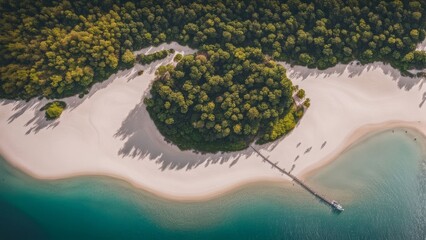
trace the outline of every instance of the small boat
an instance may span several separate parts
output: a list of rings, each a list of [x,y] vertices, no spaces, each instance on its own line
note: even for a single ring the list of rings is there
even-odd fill
[[[335,209],[340,211],[344,211],[344,207],[343,209],[342,205],[340,205],[337,201],[333,200],[332,201],[331,203]]]

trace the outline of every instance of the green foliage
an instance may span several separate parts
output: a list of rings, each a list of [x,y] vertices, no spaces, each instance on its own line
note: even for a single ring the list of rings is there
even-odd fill
[[[137,61],[145,64],[164,58],[175,51],[172,49],[135,57],[132,52],[140,48],[172,41],[200,49],[199,54],[182,57],[178,54],[175,59],[178,63],[176,69],[171,65],[161,66],[156,73],[159,79],[152,88],[152,98],[144,100],[161,133],[184,149],[193,148],[208,151],[244,149],[252,141],[257,138],[265,142],[278,138],[293,128],[304,112],[304,108],[292,109],[293,101],[291,97],[293,88],[285,75],[285,70],[263,56],[267,53],[272,59],[322,69],[357,59],[364,63],[379,61],[387,62],[404,72],[412,68],[422,69],[426,67],[426,51],[415,51],[415,44],[426,38],[426,1],[393,1],[375,0],[325,1],[321,0],[261,1],[192,1],[172,0],[121,1],[117,0],[101,1],[64,0],[54,1],[5,0],[0,7],[0,98],[29,98],[40,96],[55,98],[78,94],[82,97],[95,82],[103,80],[120,69],[130,67]],[[60,108],[55,105],[49,112],[52,117],[60,115]],[[303,103],[306,108],[311,104],[307,98]]]
[[[135,61],[135,57],[134,55],[130,50],[126,49],[126,50],[122,56],[122,61],[125,65],[126,64],[130,66],[134,66],[133,65]]]
[[[183,57],[183,55],[181,54],[176,54],[175,58],[174,56],[174,61],[177,62],[179,62]]]
[[[299,99],[303,99],[305,96],[305,91],[302,89],[298,90],[298,92],[296,94],[296,95]]]
[[[293,114],[295,118],[297,121],[303,117],[304,113],[304,111],[303,107],[298,107],[300,108],[297,108],[295,112]]]
[[[66,103],[62,101],[55,101],[45,105],[41,110],[41,111],[45,111],[45,115],[47,120],[51,120],[59,118],[63,111],[66,107]]]
[[[262,136],[267,126],[278,119],[284,117],[293,104],[292,92],[293,88],[291,81],[286,77],[285,69],[281,66],[272,61],[267,61],[263,56],[260,49],[248,47],[244,48],[237,48],[229,44],[223,49],[213,45],[207,45],[202,49],[204,53],[184,56],[174,69],[172,65],[161,66],[168,70],[158,74],[159,79],[154,82],[151,91],[151,97],[144,100],[149,112],[158,128],[163,135],[182,149],[195,149],[208,152],[240,150],[246,148],[251,141]]]
[[[307,108],[311,107],[310,106],[310,100],[308,97],[303,103],[303,105]]]
[[[295,112],[293,108],[289,113],[280,118],[278,118],[274,121],[269,124],[270,127],[268,128],[262,138],[260,138],[257,142],[257,143],[262,144],[271,141],[273,141],[286,134],[295,128],[297,121],[295,117]]]
[[[132,65],[131,51],[145,47],[171,41],[201,49],[208,45],[214,44],[223,48],[229,43],[237,47],[249,46],[259,48],[276,60],[284,60],[291,63],[324,69],[335,65],[340,62],[344,63],[357,59],[364,63],[379,61],[389,62],[393,66],[403,71],[413,68],[426,68],[425,51],[414,51],[416,44],[424,39],[426,26],[425,1],[415,0],[411,1],[359,0],[343,1],[303,0],[281,1],[276,0],[264,1],[192,1],[172,0],[121,1],[117,0],[101,1],[64,0],[54,1],[5,0],[0,7],[0,98],[22,98],[27,99],[38,96],[45,96],[51,98],[67,96],[83,92],[96,82],[104,79],[120,69]],[[235,57],[243,61],[245,56],[238,52]]]
[[[138,55],[138,61],[142,64],[148,64],[153,62],[159,60],[166,58],[169,54],[174,53],[174,50],[172,49],[168,50],[163,50],[150,54],[146,55],[144,54]]]
[[[409,68],[406,66],[413,66],[418,69],[423,69],[426,64],[426,52],[424,51],[414,51],[407,53],[402,59],[402,68],[407,69]]]
[[[174,67],[173,65],[169,64],[167,65],[163,65],[157,68],[156,73],[155,71],[156,76],[162,76],[166,74],[168,72],[169,72],[173,71]]]
[[[425,38],[426,18],[424,1],[386,1],[376,0],[366,1],[354,0],[349,2],[341,1],[289,1],[283,4],[276,0],[268,1],[233,1],[204,3],[181,1],[145,1],[125,2],[115,0],[107,1],[22,1],[6,1],[0,8],[1,19],[0,56],[0,96],[8,98],[30,98],[36,96],[57,97],[70,95],[84,91],[97,81],[104,79],[122,67],[130,66],[133,62],[131,51],[142,47],[173,40],[199,48],[209,44],[217,44],[224,47],[228,42],[238,47],[249,46],[259,47],[264,52],[276,59],[323,69],[339,63],[359,59],[363,63],[378,61],[390,62],[394,66],[404,71],[411,68],[425,68],[425,51],[413,51],[415,44]],[[236,54],[237,58],[243,59],[244,55]]]

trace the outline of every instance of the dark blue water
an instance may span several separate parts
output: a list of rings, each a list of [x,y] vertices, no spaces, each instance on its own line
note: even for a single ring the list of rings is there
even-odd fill
[[[345,211],[340,214],[335,213],[329,208],[298,187],[290,184],[262,184],[250,185],[219,198],[203,202],[175,202],[158,198],[148,193],[134,189],[124,182],[104,177],[83,177],[54,181],[43,181],[34,179],[13,168],[0,158],[0,239],[419,239],[424,240],[426,235],[426,168],[425,155],[421,150],[420,143],[401,130],[394,133],[389,132],[379,134],[357,145],[329,165],[311,175],[307,181],[313,187],[330,198],[338,199],[345,206]]]

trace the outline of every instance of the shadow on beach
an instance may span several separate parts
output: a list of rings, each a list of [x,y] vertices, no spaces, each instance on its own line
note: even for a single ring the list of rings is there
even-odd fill
[[[415,86],[419,84],[419,90],[422,90],[423,85],[426,81],[426,77],[415,77],[403,76],[400,71],[387,64],[380,62],[376,62],[364,65],[363,65],[356,61],[354,61],[347,64],[339,64],[333,67],[323,70],[313,69],[309,69],[305,67],[301,66],[291,66],[283,62],[280,62],[288,69],[287,74],[290,79],[299,79],[304,80],[308,78],[326,78],[336,74],[339,76],[346,72],[349,74],[348,77],[351,78],[362,75],[362,73],[372,71],[378,69],[382,70],[384,74],[391,77],[393,81],[397,82],[397,86],[401,89],[409,91]]]
[[[26,134],[32,133],[37,134],[40,130],[45,129],[54,128],[60,124],[60,118],[55,120],[46,120],[45,115],[45,111],[40,111],[41,108],[50,102],[55,101],[55,99],[42,99],[34,98],[30,101],[20,100],[0,100],[0,105],[13,105],[12,114],[7,118],[8,123],[11,123],[20,117],[28,111],[33,111],[33,117],[24,124],[25,127],[28,127]],[[127,77],[131,76],[132,68],[127,70],[122,70],[117,73],[110,76],[107,80],[94,84],[91,89],[89,93],[85,95],[81,98],[77,96],[68,97],[60,100],[65,102],[67,106],[63,114],[67,111],[72,111],[79,106],[88,99],[92,97],[98,91],[105,88],[112,83],[114,79],[118,78]]]
[[[118,154],[123,157],[128,157],[139,160],[146,159],[154,161],[159,164],[161,170],[190,170],[203,165],[205,167],[211,164],[229,164],[229,167],[233,167],[241,159],[246,159],[256,153],[250,148],[238,152],[210,153],[201,153],[188,150],[184,152],[174,145],[165,141],[163,136],[159,132],[150,117],[142,99],[129,114],[123,122],[121,126],[115,134],[114,137],[123,141],[123,145],[119,150]],[[259,150],[267,150],[269,151],[277,145],[278,141],[273,143],[254,146]]]
[[[43,99],[44,100],[33,99],[27,102],[23,100],[16,101],[14,100],[1,100],[0,103],[2,105],[13,105],[12,114],[8,117],[7,121],[9,124],[11,123],[23,115],[26,111],[33,111],[33,117],[24,124],[25,127],[28,127],[26,134],[34,133],[38,133],[40,130],[45,129],[54,128],[59,125],[60,122],[59,119],[53,120],[47,120],[45,116],[45,112],[39,110],[44,106],[50,101]]]
[[[54,128],[60,124],[60,119],[54,120],[46,120],[44,111],[38,111],[48,103],[53,101],[56,99],[42,99],[34,98],[29,101],[21,100],[10,100],[0,99],[0,105],[13,105],[12,111],[13,111],[7,120],[10,124],[28,111],[34,111],[34,116],[23,125],[28,128],[26,134],[34,133],[35,134],[44,129]],[[81,98],[77,95],[71,97],[67,97],[59,100],[66,102],[67,107],[64,113],[67,111],[72,111],[101,90],[106,88],[117,79],[123,78],[127,79],[128,82],[139,76],[139,71],[150,74],[154,73],[157,68],[162,65],[173,63],[173,59],[176,53],[165,58],[146,65],[135,64],[135,66],[129,69],[121,70],[113,74],[107,79],[103,81],[94,83],[89,92],[81,97]],[[176,48],[180,50],[188,47],[181,46],[174,42],[169,44],[162,44],[156,47],[149,47],[135,52],[136,54],[140,54],[150,52],[154,52],[165,49]],[[196,51],[190,49],[190,53]],[[186,48],[185,51],[189,51]]]
[[[228,153],[204,154],[191,151],[181,151],[175,146],[164,141],[147,112],[142,98],[138,104],[130,111],[113,137],[122,141],[122,145],[117,155],[127,157],[137,160],[148,159],[159,164],[161,170],[189,170],[201,166],[207,166],[211,164],[228,164],[232,168],[241,159],[247,158],[254,154],[253,150],[249,148],[243,151]],[[363,65],[353,62],[347,65],[341,64],[325,70],[310,69],[300,66],[291,66],[282,62],[287,69],[289,79],[325,78],[335,75],[349,74],[349,79],[358,76],[365,72],[381,69],[385,75],[391,76],[392,80],[396,82],[399,88],[408,91],[412,90],[414,86],[418,85],[418,90],[421,90],[426,79],[417,77],[413,78],[402,76],[400,72],[389,65],[378,63]],[[52,100],[40,99],[33,99],[29,101],[0,100],[0,105],[13,105],[12,110],[7,118],[8,123],[11,123],[28,111],[33,111],[33,116],[23,125],[27,128],[26,134],[32,133],[37,134],[40,130],[54,128],[60,124],[60,120],[49,121],[45,119],[44,111],[39,111],[44,105]],[[100,91],[106,88],[116,79],[121,78],[128,82],[133,80],[143,70],[145,74],[154,72],[158,66],[173,62],[173,54],[165,59],[154,62],[148,65],[143,65],[136,64],[133,68],[120,71],[110,76],[107,80],[94,84],[89,93],[80,98],[76,96],[61,99],[67,103],[67,108],[64,113],[71,112]],[[254,146],[259,150],[272,151],[285,136],[273,143]],[[151,47],[137,52],[137,54],[169,48],[176,48],[176,46],[163,44],[157,47]],[[419,103],[419,108],[423,107],[426,97],[426,91]],[[149,94],[149,87],[143,95]],[[298,160],[297,156],[294,161]]]

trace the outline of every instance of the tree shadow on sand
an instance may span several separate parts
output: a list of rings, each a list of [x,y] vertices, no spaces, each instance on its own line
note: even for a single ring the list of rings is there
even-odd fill
[[[190,170],[203,165],[207,166],[211,164],[229,164],[229,167],[235,166],[240,159],[249,157],[256,153],[250,148],[242,151],[226,153],[209,154],[197,153],[193,151],[182,151],[172,144],[166,143],[148,114],[142,99],[128,115],[114,136],[124,142],[118,153],[121,156],[140,160],[147,159],[155,162],[160,165],[160,170]],[[387,75],[391,76],[393,80],[397,82],[400,88],[408,91],[425,79],[417,78],[413,78],[401,76],[400,72],[389,65],[385,65],[381,63],[377,63],[366,65],[361,65],[354,62],[348,65],[339,64],[335,67],[326,70],[308,69],[305,67],[297,66],[290,68],[288,72],[290,78],[301,78],[303,80],[309,77],[326,77],[336,74],[341,75],[347,71],[350,78],[361,75],[364,71],[370,71],[379,68]],[[263,150],[272,151],[285,136],[275,142],[255,147],[259,150]]]
[[[167,170],[190,170],[202,166],[206,167],[211,164],[229,164],[229,167],[233,167],[241,159],[246,159],[256,153],[250,148],[241,151],[211,154],[212,153],[200,153],[192,151],[182,151],[176,146],[165,141],[163,136],[159,132],[150,117],[142,100],[129,114],[123,122],[121,126],[115,134],[114,137],[118,138],[124,142],[118,153],[122,157],[128,157],[139,160],[146,159],[154,161],[159,164],[162,171]],[[268,151],[278,143],[276,142],[268,144],[254,146],[259,150],[264,149]]]
[[[419,108],[422,108],[426,100],[426,92],[424,92],[422,98],[422,99],[419,105]]]
[[[103,89],[107,88],[113,81],[124,78],[129,82],[139,76],[139,71],[144,71],[144,74],[153,74],[158,67],[162,65],[173,63],[173,59],[176,54],[183,51],[190,53],[195,52],[195,50],[188,50],[187,47],[181,46],[174,42],[167,44],[162,44],[156,47],[147,47],[134,53],[139,54],[149,52],[155,52],[160,50],[173,48],[178,50],[176,53],[170,55],[164,59],[156,61],[146,65],[135,64],[135,66],[129,69],[121,70],[114,74],[113,74],[107,79],[103,81],[95,83],[90,89],[89,93],[80,98],[78,95],[61,99],[60,100],[66,103],[67,107],[63,114],[66,114],[67,111],[72,111]],[[28,111],[33,111],[34,113],[33,117],[23,125],[29,129],[25,134],[36,133],[43,129],[54,128],[60,124],[60,120],[49,121],[44,118],[44,111],[39,111],[45,104],[55,100],[40,99],[35,98],[29,101],[19,100],[0,100],[0,105],[13,105],[11,114],[8,118],[8,123],[11,123]]]
[[[300,66],[291,66],[283,62],[281,62],[288,70],[288,77],[291,79],[299,79],[304,80],[308,78],[329,77],[336,74],[340,76],[347,71],[349,78],[359,76],[363,73],[375,70],[376,69],[381,69],[385,75],[387,75],[391,77],[393,81],[397,82],[398,87],[408,91],[412,89],[415,85],[419,84],[419,91],[422,87],[426,79],[425,77],[415,77],[403,76],[400,71],[392,67],[391,65],[380,62],[376,62],[369,64],[363,65],[356,61],[354,61],[347,64],[339,64],[333,67],[323,70],[314,69],[310,69],[306,67]]]
[[[2,105],[9,105],[9,104],[13,105],[12,114],[7,118],[8,123],[11,123],[28,111],[34,111],[33,117],[24,124],[25,127],[28,127],[26,134],[34,133],[38,133],[41,129],[45,129],[54,128],[59,125],[60,120],[47,120],[45,116],[45,111],[40,111],[41,108],[46,105],[50,101],[46,100],[42,100],[34,99],[28,102],[21,100],[22,101],[5,100],[1,100],[0,103]]]
[[[13,105],[11,115],[7,118],[8,123],[11,123],[22,116],[25,112],[32,111],[34,115],[23,125],[28,128],[26,134],[34,133],[35,134],[44,129],[54,128],[60,124],[60,118],[56,120],[46,120],[44,111],[39,110],[48,103],[54,101],[53,99],[39,99],[35,98],[29,101],[21,100],[0,100],[0,105]],[[60,100],[65,102],[67,106],[63,114],[66,114],[67,111],[71,111],[76,108],[80,105],[85,101],[93,96],[98,91],[105,88],[112,83],[114,79],[131,76],[133,69],[119,71],[119,72],[110,76],[107,80],[94,84],[88,94],[81,98],[77,96],[68,97]]]

